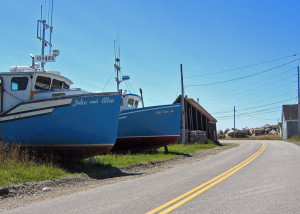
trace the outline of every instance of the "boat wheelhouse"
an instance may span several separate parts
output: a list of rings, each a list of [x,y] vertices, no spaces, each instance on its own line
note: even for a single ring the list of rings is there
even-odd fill
[[[121,99],[120,108],[120,112],[123,112],[121,111],[131,109],[135,109],[139,108],[140,105],[141,107],[140,103],[142,103],[142,98],[139,96],[135,94],[126,94],[126,91],[124,91]]]
[[[64,95],[68,95],[73,94],[81,90],[69,90],[72,81],[60,75],[59,71],[36,72],[28,66],[14,66],[10,68],[10,72],[0,73],[0,81],[1,86],[0,90],[1,98],[1,112],[5,112],[14,106],[22,102],[26,101],[30,101],[43,99],[47,99]]]

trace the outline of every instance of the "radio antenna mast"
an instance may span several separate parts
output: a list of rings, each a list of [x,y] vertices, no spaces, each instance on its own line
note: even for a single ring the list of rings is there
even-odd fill
[[[120,65],[120,57],[119,59],[116,55],[116,42],[114,39],[114,44],[115,58],[115,62],[114,66],[116,73],[117,90],[118,91],[119,91],[119,87],[120,83],[122,80],[119,79]]]
[[[44,68],[45,62],[44,57],[45,59],[45,46],[49,45],[50,50],[50,54],[51,54],[52,42],[51,44],[52,32],[52,28],[53,30],[52,23],[53,3],[53,0],[52,0],[51,25],[50,27],[48,24],[47,24],[45,19],[43,19],[42,12],[42,4],[41,7],[41,18],[42,19],[38,20],[37,27],[37,38],[42,42],[41,59],[42,57],[41,66],[41,71],[45,71]],[[46,40],[46,30],[50,30],[49,39],[50,40]]]
[[[123,75],[121,79],[119,77],[119,73],[121,69],[120,64],[120,50],[119,33],[119,25],[118,27],[118,35],[117,48],[116,45],[116,40],[114,40],[114,46],[115,58],[115,62],[114,66],[116,73],[116,79],[115,77],[117,84],[117,91],[119,92],[120,89],[119,86],[122,81],[125,81],[130,79],[130,76],[126,75]],[[118,57],[117,54],[117,50],[118,52]]]

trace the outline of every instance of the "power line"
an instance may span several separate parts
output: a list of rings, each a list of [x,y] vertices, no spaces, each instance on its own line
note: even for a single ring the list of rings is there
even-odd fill
[[[265,112],[276,109],[281,108],[281,106],[279,107],[275,107],[267,109],[260,110],[251,112],[243,113],[242,113],[237,116],[241,116],[255,114],[261,112]]]
[[[284,66],[294,62],[298,60],[297,58],[296,60],[290,61],[284,64],[278,65],[280,66],[273,67],[273,68],[262,71],[248,75],[232,79],[217,82],[205,83],[207,84],[193,85],[187,85],[187,87],[204,86],[219,84],[224,83],[235,81],[247,78],[261,74]]]
[[[281,112],[281,110],[273,110],[271,111],[263,112],[255,113],[252,115],[238,115],[236,116],[243,117],[250,117],[252,116],[253,118],[253,115],[265,114],[277,112]],[[232,120],[233,116],[232,114],[232,116],[228,116],[223,118],[223,117],[221,118],[219,118],[217,117],[218,122],[220,120],[230,120],[228,119]]]
[[[292,98],[291,98],[284,100],[279,101],[271,103],[258,106],[247,108],[241,109],[238,111],[243,111],[253,109],[262,107],[271,105],[280,103],[288,101],[293,100],[298,97],[294,97]],[[227,111],[214,112],[211,114],[216,114],[230,112],[233,110],[225,110]]]
[[[276,102],[275,102],[268,104],[258,106],[250,108],[247,108],[241,109],[238,111],[243,111],[253,109],[262,107],[271,105],[280,103],[288,101],[295,99],[295,97],[288,99]]]
[[[256,111],[249,112],[237,114],[236,116],[241,116],[255,114],[257,113],[269,111],[274,109],[278,109],[279,108],[278,106],[276,107],[265,109],[260,110]],[[225,115],[223,116],[217,118],[220,118],[233,117],[233,115]],[[235,111],[238,112],[240,111]]]
[[[250,117],[263,120],[276,121],[278,121],[278,119],[262,118],[261,117],[249,116],[251,115],[247,116]]]
[[[245,127],[245,126],[242,122],[240,118],[240,116],[238,116],[239,122],[240,120],[241,125]]]
[[[257,94],[262,88],[264,90],[264,94],[267,91],[275,91],[276,89],[281,90],[285,87],[287,86],[291,86],[293,83],[297,83],[297,80],[295,80],[294,81],[295,77],[292,82],[290,79],[288,82],[284,82],[289,79],[287,78],[283,78],[285,79],[281,79],[274,81],[268,82],[267,87],[259,87],[255,84],[253,84],[251,85],[255,87],[248,88],[244,87],[240,87],[237,92],[232,93],[232,88],[229,90],[231,91],[226,94],[223,87],[222,93],[226,95],[224,95],[217,97],[212,96],[208,98],[205,98],[206,101],[213,100],[219,100],[217,101],[227,100],[227,97],[232,97],[234,94],[234,96],[246,94],[244,95],[248,96],[253,94]],[[276,83],[280,83],[280,87],[274,87],[274,84],[278,84]]]
[[[254,64],[240,67],[236,68],[230,69],[225,70],[211,73],[208,73],[197,75],[192,76],[184,77],[185,79],[190,78],[199,77],[203,76],[212,75],[216,74],[223,73],[231,71],[243,69],[255,66],[264,64],[272,62],[281,60],[292,57],[299,55],[299,53],[296,54],[295,54],[288,56],[284,57],[271,60],[267,61]]]

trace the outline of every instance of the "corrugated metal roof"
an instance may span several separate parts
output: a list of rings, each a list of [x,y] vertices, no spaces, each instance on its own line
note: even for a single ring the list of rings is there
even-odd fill
[[[284,116],[285,120],[298,120],[298,104],[293,104],[295,105],[283,105],[282,108],[282,112]]]

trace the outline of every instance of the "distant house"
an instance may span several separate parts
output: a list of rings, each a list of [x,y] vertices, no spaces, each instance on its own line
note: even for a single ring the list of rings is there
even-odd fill
[[[282,108],[282,137],[283,139],[287,139],[293,136],[294,135],[298,134],[298,104],[293,104],[295,105],[283,105]]]
[[[206,139],[215,140],[217,140],[217,136],[216,125],[217,120],[210,114],[198,103],[194,100],[195,99],[185,97],[184,99],[185,105],[185,127],[187,131],[186,135],[188,139],[188,141],[192,141],[191,136],[193,137],[193,133],[194,134],[200,133],[204,135]],[[180,94],[174,102],[174,104],[179,103],[181,103],[181,96]]]

